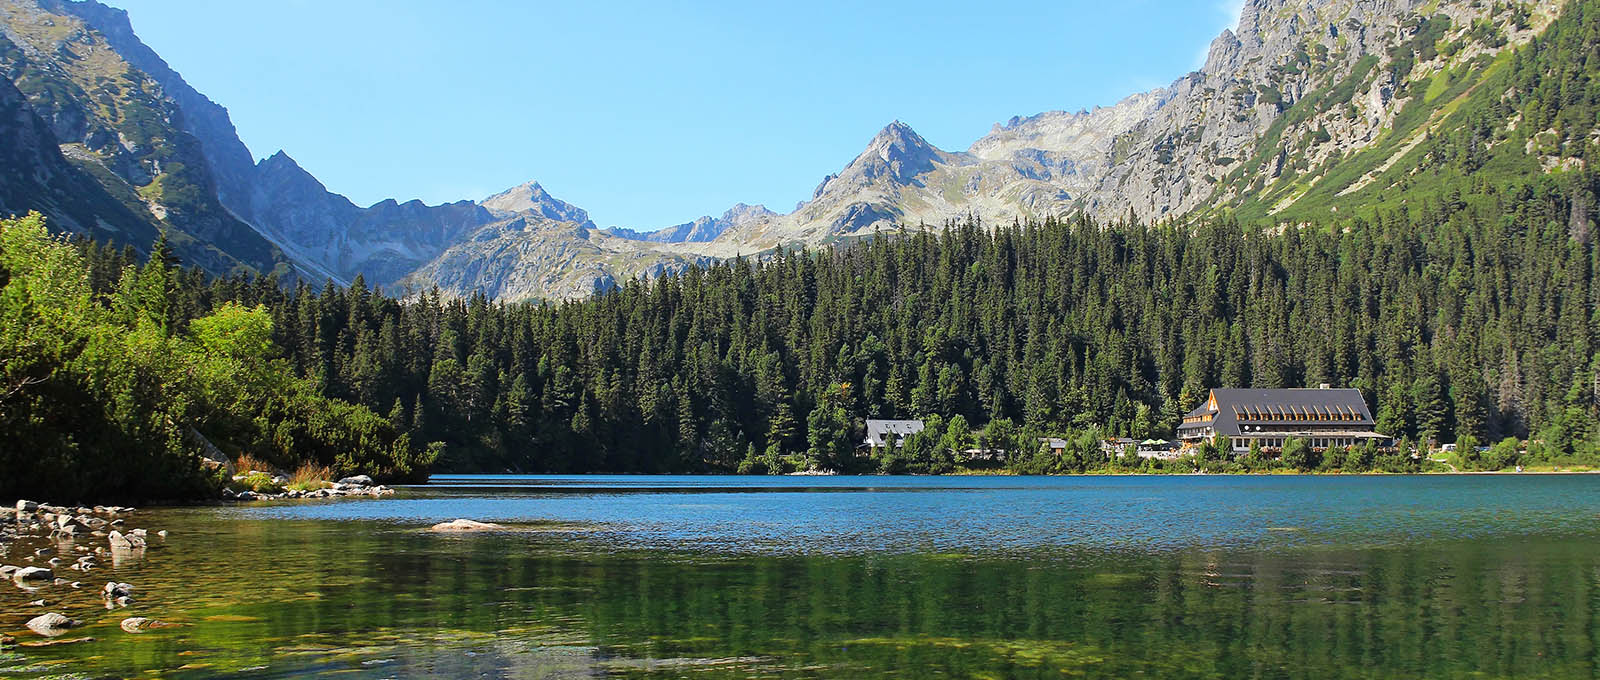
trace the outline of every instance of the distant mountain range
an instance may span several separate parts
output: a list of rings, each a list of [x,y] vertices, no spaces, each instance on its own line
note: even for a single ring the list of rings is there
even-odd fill
[[[447,295],[483,294],[501,300],[569,298],[606,290],[631,277],[657,275],[731,256],[868,236],[879,230],[936,225],[973,214],[990,223],[1083,213],[1102,219],[1174,220],[1216,214],[1275,221],[1355,213],[1385,200],[1406,182],[1396,173],[1421,140],[1458,124],[1450,115],[1481,81],[1518,46],[1536,38],[1562,10],[1562,0],[1524,2],[1453,0],[1247,0],[1236,28],[1214,39],[1204,66],[1167,86],[1091,111],[1041,113],[1000,123],[965,151],[941,151],[898,120],[878,132],[860,155],[818,185],[811,198],[786,215],[741,203],[716,216],[650,231],[596,226],[585,212],[528,183],[491,197],[433,206],[388,200],[364,208],[327,189],[283,151],[255,163],[222,107],[197,92],[134,34],[125,12],[88,0],[0,0],[0,213],[40,210],[60,229],[145,248],[165,230],[184,259],[216,273],[258,271],[315,282],[363,280],[389,289],[438,287]],[[1582,161],[1545,145],[1528,144],[1526,168],[1558,173]]]

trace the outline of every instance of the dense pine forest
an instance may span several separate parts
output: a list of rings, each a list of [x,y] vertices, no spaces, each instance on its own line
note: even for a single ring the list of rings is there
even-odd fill
[[[1104,435],[1165,436],[1211,386],[1353,385],[1365,392],[1385,434],[1416,439],[1534,437],[1552,458],[1594,455],[1597,383],[1597,256],[1586,218],[1555,179],[1503,191],[1486,186],[1469,198],[1446,196],[1411,211],[1333,225],[1253,230],[1222,220],[1185,228],[1054,220],[989,229],[975,221],[937,231],[887,235],[852,247],[735,261],[650,282],[635,281],[593,300],[545,306],[498,306],[481,299],[447,302],[430,293],[404,304],[357,286],[280,294],[276,286],[218,281],[197,309],[234,299],[271,308],[276,336],[298,370],[333,396],[372,406],[419,440],[445,441],[448,469],[587,471],[735,470],[753,458],[764,468],[849,468],[861,418],[937,416],[976,430],[1000,421],[999,431],[1028,429],[1055,434],[1098,427]]]
[[[1262,230],[1219,219],[1191,227],[1068,220],[990,227],[975,220],[934,230],[886,234],[855,245],[738,260],[651,281],[631,281],[614,292],[576,303],[499,305],[480,298],[448,301],[431,292],[403,301],[363,286],[283,289],[272,278],[215,279],[190,271],[169,291],[173,327],[189,328],[221,309],[265,308],[277,352],[320,398],[365,405],[414,441],[444,443],[437,469],[529,472],[666,471],[776,472],[812,469],[932,473],[982,465],[961,453],[973,447],[1007,450],[1012,471],[1071,472],[1116,466],[1093,446],[1100,436],[1166,437],[1209,387],[1335,385],[1360,387],[1378,415],[1378,430],[1412,442],[1494,442],[1508,437],[1534,440],[1461,461],[1474,466],[1594,463],[1600,453],[1597,252],[1584,199],[1597,189],[1593,174],[1574,173],[1505,188],[1482,186],[1378,217]],[[861,422],[868,417],[930,417],[932,427],[890,460],[856,458]],[[1301,456],[1278,465],[1307,468],[1416,470],[1409,457],[1334,452],[1321,461]],[[133,254],[85,245],[91,282],[100,295],[114,295]],[[1040,459],[1035,436],[1062,435],[1074,442],[1066,457]]]

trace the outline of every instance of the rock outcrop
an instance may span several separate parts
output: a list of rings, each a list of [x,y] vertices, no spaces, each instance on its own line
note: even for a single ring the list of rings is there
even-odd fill
[[[200,140],[186,129],[187,113],[178,95],[133,63],[137,45],[123,13],[98,4],[42,0],[0,0],[0,77],[26,97],[27,105],[77,172],[64,171],[44,147],[47,143],[24,117],[13,116],[12,137],[38,137],[18,150],[51,171],[38,181],[0,189],[8,211],[39,210],[59,223],[58,228],[149,249],[158,230],[170,229],[190,237],[172,240],[183,260],[221,274],[243,267],[261,272],[289,271],[289,258],[224,206]],[[6,161],[0,174],[30,169],[21,156]],[[170,73],[148,47],[137,57]],[[0,92],[0,102],[11,95]]]

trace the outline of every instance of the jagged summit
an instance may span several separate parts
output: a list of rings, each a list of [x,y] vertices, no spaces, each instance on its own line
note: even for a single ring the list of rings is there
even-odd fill
[[[731,228],[778,217],[778,214],[761,205],[752,205],[737,203],[719,217],[703,216],[692,221],[652,231],[643,232],[621,227],[611,227],[606,232],[623,238],[660,243],[700,243],[713,241]]]
[[[255,171],[258,176],[279,176],[291,174],[302,175],[319,187],[325,186],[303,168],[290,154],[283,150],[279,150],[256,164]]]
[[[483,199],[430,206],[417,201],[385,200],[363,209],[330,190],[281,150],[257,163],[236,135],[226,110],[197,92],[134,35],[127,13],[91,0],[0,0],[0,70],[32,109],[0,122],[0,138],[15,140],[14,166],[30,160],[48,169],[44,188],[22,168],[0,166],[0,203],[8,210],[40,209],[69,228],[93,231],[102,220],[128,235],[175,229],[197,238],[185,256],[220,273],[242,264],[264,270],[289,264],[311,276],[347,281],[359,272],[371,283],[437,284],[453,295],[478,290],[507,299],[585,294],[634,275],[649,275],[722,257],[873,234],[874,229],[935,224],[973,214],[990,224],[1083,212],[1101,218],[1180,219],[1222,210],[1259,220],[1337,209],[1396,184],[1379,178],[1445,123],[1453,102],[1469,95],[1512,50],[1540,36],[1557,17],[1579,5],[1559,0],[1245,0],[1237,25],[1211,40],[1204,65],[1160,88],[1130,95],[1114,105],[1009,117],[963,151],[941,151],[898,117],[873,135],[861,151],[786,215],[740,203],[723,212],[657,230],[596,229],[585,210],[551,196],[537,181]],[[92,210],[70,206],[60,196],[88,194],[72,183],[96,185],[108,194]],[[1574,158],[1539,157],[1540,144],[1520,144],[1534,170],[1571,167]],[[162,111],[139,126],[114,111]],[[1511,138],[1541,133],[1502,127]],[[139,84],[106,91],[106,81]],[[1423,115],[1399,115],[1410,106]]]
[[[592,226],[587,212],[552,196],[536,181],[530,181],[484,199],[479,204],[495,213],[504,214],[533,214],[557,221],[578,223]]]
[[[867,148],[852,165],[871,164],[875,160],[882,163],[894,179],[901,182],[911,182],[915,176],[930,171],[943,153],[928,142],[908,125],[897,119],[886,126],[872,139]]]

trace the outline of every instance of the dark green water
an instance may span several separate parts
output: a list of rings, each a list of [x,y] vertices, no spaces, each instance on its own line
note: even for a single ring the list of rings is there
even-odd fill
[[[84,591],[49,588],[31,594],[0,583],[0,628],[30,642],[22,622],[41,611],[59,611],[89,624],[64,637],[94,636],[94,641],[0,655],[0,676],[346,677],[1060,678],[1594,678],[1600,670],[1600,476],[1434,477],[873,478],[453,478],[391,499],[144,511],[133,524],[173,532],[137,559],[91,573]],[[428,524],[457,516],[518,524],[516,532],[449,536],[422,531]],[[108,612],[91,589],[113,578],[139,588],[134,606]],[[125,616],[145,616],[185,625],[134,635],[116,627]]]

